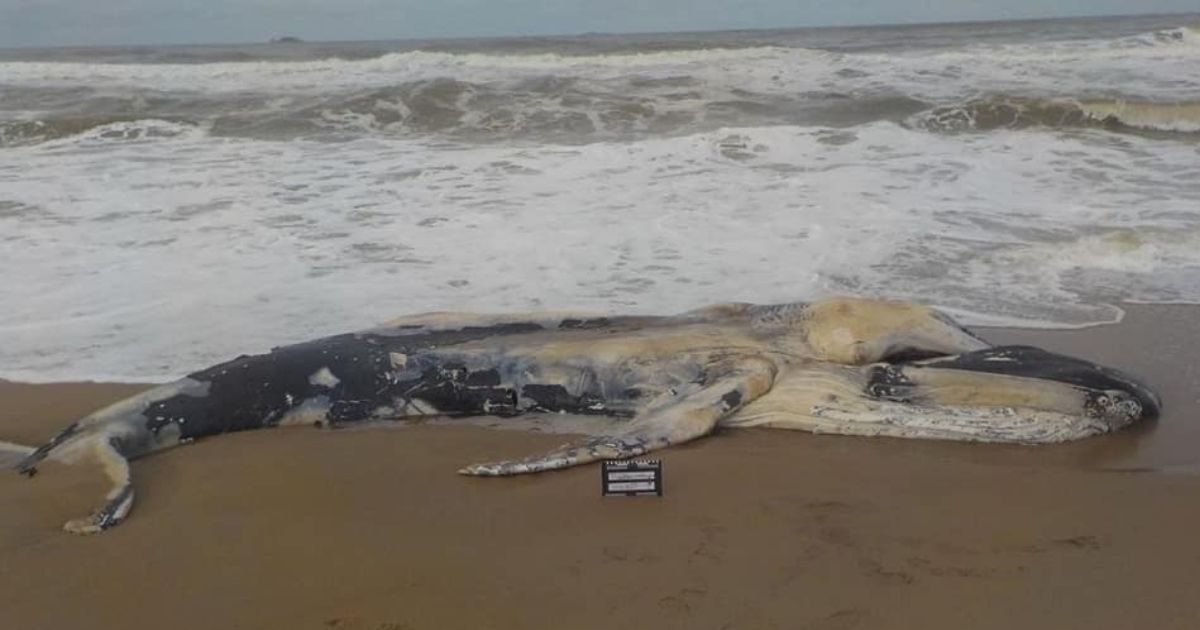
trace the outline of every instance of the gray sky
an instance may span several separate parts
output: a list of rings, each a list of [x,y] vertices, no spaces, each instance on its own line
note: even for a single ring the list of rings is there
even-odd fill
[[[285,34],[312,40],[341,40],[555,34],[591,32],[645,32],[1004,19],[1198,11],[1200,0],[0,0],[0,47],[168,43],[257,42]]]

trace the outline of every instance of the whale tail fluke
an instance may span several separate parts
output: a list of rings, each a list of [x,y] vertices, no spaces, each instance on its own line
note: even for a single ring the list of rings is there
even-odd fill
[[[37,471],[36,467],[38,463],[45,459],[52,451],[78,435],[81,431],[79,422],[73,422],[44,444],[36,448],[17,447],[25,450],[14,463],[4,465],[16,468],[19,473],[32,477]],[[0,453],[0,462],[5,461],[4,455]]]
[[[9,442],[0,441],[0,467],[7,468],[14,468],[35,452],[36,448]]]

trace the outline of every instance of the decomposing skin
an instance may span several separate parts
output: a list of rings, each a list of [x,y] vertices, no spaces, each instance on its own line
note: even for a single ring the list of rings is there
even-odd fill
[[[113,485],[104,505],[90,516],[66,523],[67,531],[91,534],[115,525],[127,515],[134,501],[128,460],[212,434],[289,425],[350,426],[368,421],[486,415],[506,417],[539,412],[606,415],[626,419],[616,433],[593,436],[526,459],[469,465],[461,474],[495,476],[551,470],[601,459],[632,457],[701,437],[719,426],[761,426],[843,434],[1026,443],[1059,442],[1111,431],[1157,414],[1160,405],[1154,393],[1123,374],[1088,362],[1024,346],[992,347],[942,314],[923,305],[839,297],[807,304],[724,304],[668,317],[616,317],[547,313],[497,316],[437,313],[398,319],[378,328],[277,348],[266,354],[236,358],[102,409],[76,422],[37,450],[0,442],[0,456],[31,476],[40,460],[99,459]]]

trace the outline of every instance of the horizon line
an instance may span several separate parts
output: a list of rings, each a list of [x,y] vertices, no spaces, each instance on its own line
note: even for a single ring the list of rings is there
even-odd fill
[[[721,29],[692,29],[673,31],[594,31],[512,34],[476,36],[464,35],[442,36],[407,36],[378,39],[312,39],[281,33],[257,41],[164,42],[113,44],[72,44],[0,46],[0,50],[42,50],[183,47],[280,45],[288,44],[272,41],[283,37],[295,37],[303,44],[335,44],[381,42],[445,42],[565,38],[673,35],[696,35],[700,34],[831,29],[917,27],[957,25],[971,25],[1066,21],[1096,19],[1186,16],[1200,17],[1200,11],[1194,12],[1160,12],[1117,14],[1090,14],[1049,17],[1023,17],[1004,19],[994,19],[833,24]]]

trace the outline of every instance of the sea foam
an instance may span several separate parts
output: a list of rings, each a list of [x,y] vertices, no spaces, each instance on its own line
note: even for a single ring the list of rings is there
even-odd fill
[[[876,123],[852,129],[780,127],[726,129],[683,137],[582,145],[493,146],[368,138],[338,143],[224,140],[184,133],[69,152],[55,145],[10,149],[0,176],[23,206],[1,217],[1,358],[8,378],[167,377],[247,351],[371,325],[412,311],[568,308],[669,314],[716,301],[788,302],[836,293],[857,293],[918,300],[1008,321],[1079,325],[1118,317],[1110,301],[1122,297],[1200,300],[1200,276],[1177,271],[1200,268],[1195,186],[1200,170],[1194,146],[1128,138],[1114,144],[1101,132],[1061,139],[1033,131],[942,138],[889,123]]]

